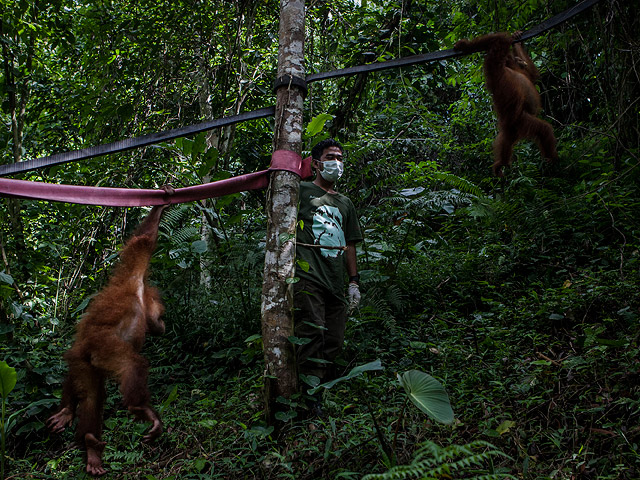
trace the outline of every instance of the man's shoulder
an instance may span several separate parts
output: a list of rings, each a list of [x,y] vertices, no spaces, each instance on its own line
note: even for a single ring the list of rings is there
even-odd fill
[[[347,195],[337,192],[336,195],[341,201],[351,206],[353,206],[353,202],[351,200]]]
[[[314,194],[315,191],[316,193],[317,187],[311,182],[300,182],[300,195],[301,199],[306,199],[311,197],[318,196],[318,193]]]
[[[300,184],[300,190],[301,190],[309,191],[318,189],[321,187],[317,187],[313,182],[307,181],[301,181]]]
[[[325,196],[326,192],[323,189],[312,182],[306,181],[300,181],[300,190],[302,195],[308,195],[314,197],[314,192],[316,192],[315,197]],[[331,198],[345,204],[349,205],[353,205],[353,204],[349,197],[339,192],[336,192],[329,194],[327,198]]]

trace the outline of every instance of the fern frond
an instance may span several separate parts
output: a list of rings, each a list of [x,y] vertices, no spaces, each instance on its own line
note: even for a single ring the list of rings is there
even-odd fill
[[[163,219],[160,227],[167,231],[171,232],[171,230],[175,228],[182,223],[183,219],[191,215],[191,208],[184,204],[179,204],[181,205],[173,206],[165,210],[163,214]]]
[[[455,190],[442,190],[438,191],[425,191],[417,197],[407,197],[402,194],[386,198],[385,201],[393,205],[401,207],[408,210],[419,211],[423,211],[428,210],[436,212],[440,211],[441,209],[458,208],[469,206],[477,197],[471,194]]]
[[[386,290],[386,296],[387,300],[392,307],[399,311],[403,310],[405,302],[405,297],[400,287],[394,284],[390,284]]]
[[[463,178],[450,173],[442,172],[434,172],[434,179],[438,180],[461,191],[461,192],[470,194],[476,197],[480,198],[485,197],[484,193],[478,186]]]
[[[172,240],[174,244],[178,244],[185,243],[193,241],[193,239],[199,235],[199,230],[194,226],[186,226],[182,228],[175,231],[171,233]]]
[[[454,472],[458,475],[464,474],[466,478],[477,480],[490,480],[513,479],[517,478],[508,474],[496,474],[484,472],[477,472],[485,462],[496,456],[509,457],[487,442],[479,441],[463,445],[452,445],[443,448],[432,442],[426,442],[416,452],[412,462],[408,465],[396,466],[381,474],[368,474],[362,480],[380,480],[403,479],[409,478],[427,480],[449,476]],[[481,452],[473,452],[478,449],[487,449]],[[469,478],[465,475],[479,473]]]

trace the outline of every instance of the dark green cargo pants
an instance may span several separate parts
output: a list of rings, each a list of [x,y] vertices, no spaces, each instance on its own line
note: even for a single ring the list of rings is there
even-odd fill
[[[320,286],[305,279],[301,279],[294,286],[294,310],[295,332],[296,337],[311,339],[309,343],[296,346],[296,355],[299,373],[306,375],[314,375],[320,378],[321,382],[330,381],[335,375],[335,369],[332,363],[341,351],[343,345],[347,313],[347,306],[343,299],[336,296]]]

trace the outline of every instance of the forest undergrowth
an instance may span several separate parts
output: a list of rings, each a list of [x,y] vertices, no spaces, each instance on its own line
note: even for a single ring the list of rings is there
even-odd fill
[[[528,478],[635,479],[639,474],[640,405],[638,327],[638,274],[637,223],[612,228],[610,212],[616,210],[615,218],[628,218],[638,203],[635,187],[628,185],[627,203],[608,204],[602,194],[572,199],[560,192],[567,186],[563,180],[539,177],[509,187],[502,200],[461,201],[453,216],[437,201],[427,210],[406,209],[407,215],[382,237],[373,222],[361,253],[364,297],[360,308],[350,317],[340,371],[378,359],[384,368],[338,384],[324,393],[326,417],[308,418],[301,397],[282,401],[282,421],[274,427],[263,422],[262,359],[257,302],[243,310],[239,297],[229,296],[225,302],[185,299],[184,291],[167,295],[167,335],[149,341],[144,350],[152,365],[150,386],[167,431],[153,446],[140,443],[146,425],[132,423],[112,385],[105,416],[105,460],[112,478],[166,479],[171,478],[357,478],[376,473],[378,478],[416,478],[429,471],[456,478]],[[7,459],[10,478],[80,478],[85,465],[70,432],[50,437],[43,424],[57,400],[64,369],[60,356],[69,343],[72,329],[32,317],[25,309],[20,329],[5,335],[13,364],[18,367],[18,385],[11,399]],[[445,385],[456,418],[452,425],[440,425],[406,402],[397,376],[414,368],[428,373]],[[259,298],[259,268],[243,287],[246,297]],[[229,261],[246,263],[253,239],[245,236],[234,241],[248,243],[240,256],[227,251]],[[159,284],[180,283],[165,269],[157,275]],[[458,456],[465,467],[453,472]],[[378,215],[380,223],[396,209]]]

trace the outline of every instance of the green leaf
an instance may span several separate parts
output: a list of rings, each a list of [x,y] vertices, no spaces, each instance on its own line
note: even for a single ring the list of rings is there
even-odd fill
[[[204,177],[206,175],[210,172],[217,161],[219,157],[219,152],[214,147],[210,147],[205,153],[202,160],[202,164],[199,169],[198,173],[199,173],[200,177]]]
[[[193,140],[186,138],[185,137],[182,141],[182,150],[185,155],[190,156],[192,152],[193,148]]]
[[[501,435],[508,432],[511,428],[515,427],[516,423],[516,422],[509,420],[504,420],[496,429],[496,431]]]
[[[2,398],[6,399],[15,386],[17,381],[17,377],[16,370],[8,365],[4,360],[0,364],[0,394]]]
[[[5,283],[11,285],[14,283],[14,280],[12,276],[3,272],[0,272],[0,281]]]
[[[206,147],[206,136],[204,132],[199,133],[194,140],[194,143],[192,149],[192,156],[194,157],[199,154],[205,151]]]
[[[354,367],[347,375],[333,380],[329,382],[322,384],[312,389],[308,390],[308,394],[312,395],[317,392],[320,388],[324,388],[328,389],[333,387],[337,383],[354,378],[368,371],[375,371],[383,369],[380,359],[376,359],[375,361],[365,364]]]
[[[312,387],[317,387],[320,383],[320,378],[314,375],[310,375],[300,374],[300,380],[306,384]]]
[[[447,393],[441,383],[431,376],[424,372],[416,370],[412,370],[405,372],[402,376],[398,375],[399,380],[411,400],[417,407],[431,418],[442,423],[449,424],[453,422],[454,416]]]
[[[4,324],[0,324],[0,335],[3,335],[11,332],[14,331],[15,327],[12,325]]]
[[[215,428],[218,424],[219,423],[217,420],[213,419],[205,419],[198,422],[198,425],[203,427],[206,428],[211,429]]]
[[[91,300],[95,295],[90,295],[83,299],[83,300],[79,306],[72,312],[72,316],[83,310],[87,307],[87,306]]]
[[[257,436],[255,437],[263,438],[267,437],[273,433],[275,429],[273,426],[253,425],[251,427],[247,432],[252,433],[250,434]]]
[[[306,133],[307,136],[312,137],[316,135],[322,131],[326,122],[333,118],[331,115],[323,113],[313,118],[307,126]]]
[[[615,340],[602,338],[596,338],[595,341],[597,344],[602,345],[614,347],[621,347],[625,346],[629,343],[628,340],[623,339],[619,340]]]
[[[179,387],[175,386],[174,387],[167,398],[162,404],[165,409],[167,407],[176,400],[178,396],[178,388]]]
[[[293,234],[286,232],[284,232],[279,235],[279,245],[281,245],[295,238],[295,234]]]
[[[219,210],[233,203],[234,200],[240,196],[240,194],[236,193],[235,194],[231,194],[222,196],[217,198],[216,203],[216,208]]]
[[[327,365],[333,362],[330,361],[325,359],[310,357],[306,360],[317,364],[323,365]]]
[[[251,343],[257,340],[261,340],[262,339],[262,335],[260,334],[253,334],[244,340],[245,343]]]
[[[294,336],[289,336],[288,338],[289,342],[290,342],[296,345],[303,345],[307,344],[312,341],[311,340],[310,338],[301,338]]]
[[[275,413],[275,418],[283,422],[287,422],[297,416],[297,412],[296,412],[292,410],[291,411],[285,412],[280,411]]]
[[[328,328],[309,321],[305,321],[302,323],[318,329],[323,330],[328,330]]]
[[[205,253],[208,249],[208,246],[206,241],[201,240],[197,240],[192,243],[191,246],[193,252],[199,254]]]
[[[198,458],[193,461],[193,466],[195,470],[199,473],[203,470],[207,463],[207,460],[204,458]]]

